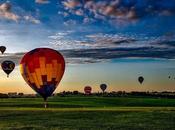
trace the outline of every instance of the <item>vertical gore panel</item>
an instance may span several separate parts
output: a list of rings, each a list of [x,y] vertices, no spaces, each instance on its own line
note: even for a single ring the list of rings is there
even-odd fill
[[[46,61],[45,57],[40,57],[39,60],[41,72],[41,75],[46,75]]]
[[[24,71],[23,64],[20,64],[19,67],[21,74],[24,74]]]
[[[37,88],[41,88],[40,87],[37,77],[35,73],[33,73],[31,74],[34,80],[35,85],[36,83]]]
[[[56,81],[58,82],[60,80],[61,68],[61,64],[58,64],[57,70],[57,74]]]
[[[27,66],[26,68],[26,72],[28,76],[31,83],[34,83],[34,80]]]
[[[36,71],[35,72],[40,86],[43,85],[42,79],[41,76],[41,72],[39,68],[38,68],[34,70]]]
[[[52,64],[46,64],[47,77],[47,82],[50,82],[52,79]]]
[[[52,78],[55,78],[56,80],[58,66],[57,60],[52,60],[53,68],[53,74]]]

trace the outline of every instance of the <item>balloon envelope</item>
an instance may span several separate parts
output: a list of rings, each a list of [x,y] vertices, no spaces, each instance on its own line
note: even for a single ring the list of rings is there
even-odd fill
[[[106,84],[101,84],[100,87],[103,92],[106,90],[107,86]]]
[[[2,54],[5,52],[6,48],[5,46],[0,46],[0,50]]]
[[[13,61],[5,60],[7,61],[3,61],[1,65],[1,66],[3,70],[7,75],[7,77],[8,77],[10,73],[14,70],[15,66],[15,63]]]
[[[144,79],[141,75],[138,79],[138,80],[140,83],[141,85],[143,83]]]
[[[85,94],[91,94],[92,88],[89,86],[85,86],[84,89]]]
[[[22,75],[24,79],[32,89],[33,89],[44,98],[45,101],[47,98],[47,97],[51,96],[54,91],[61,80],[64,73],[65,67],[65,62],[63,56],[57,51],[52,49],[46,48],[37,48],[25,54],[20,63],[20,70]]]

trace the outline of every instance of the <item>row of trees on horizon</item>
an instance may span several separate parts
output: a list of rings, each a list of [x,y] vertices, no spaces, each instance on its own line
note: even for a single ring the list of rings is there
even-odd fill
[[[175,91],[164,91],[160,92],[154,91],[150,92],[148,91],[144,92],[143,90],[143,92],[137,91],[125,92],[127,91],[120,91],[104,92],[87,93],[83,93],[78,91],[62,91],[64,92],[56,93],[52,94],[52,98],[53,96],[56,97],[63,97],[80,96],[88,96],[111,97],[150,97],[167,98],[175,98]],[[10,92],[8,93],[0,93],[0,98],[36,98],[41,96],[38,94],[27,94],[14,92]]]

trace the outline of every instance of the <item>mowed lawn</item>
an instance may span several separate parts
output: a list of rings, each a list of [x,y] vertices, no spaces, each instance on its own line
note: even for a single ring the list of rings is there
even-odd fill
[[[26,129],[31,130],[66,130],[78,130],[76,129],[83,130],[107,130],[105,129],[112,130],[175,130],[175,99],[146,98],[135,98],[117,97],[113,98],[107,97],[52,97],[48,99],[49,103],[49,108],[43,108],[43,100],[40,98],[18,98],[0,99],[0,130],[13,130],[17,129],[26,130]]]

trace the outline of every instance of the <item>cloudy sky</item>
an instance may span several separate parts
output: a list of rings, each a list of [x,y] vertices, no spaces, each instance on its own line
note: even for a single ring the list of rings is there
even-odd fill
[[[24,82],[18,70],[18,64],[24,53],[38,47],[46,47],[53,48],[60,51],[64,55],[67,65],[65,74],[61,83],[56,91],[71,90],[76,90],[83,91],[83,87],[86,85],[91,85],[94,91],[99,91],[99,84],[104,83],[108,84],[108,91],[118,90],[135,91],[174,91],[175,77],[175,11],[175,0],[98,0],[0,0],[0,44],[6,46],[7,50],[5,54],[0,56],[0,61],[7,59],[14,60],[17,66],[8,80],[2,70],[0,72],[0,92],[11,92],[16,91],[28,93],[34,92]],[[139,75],[145,76],[145,81],[143,85],[138,84],[137,79]],[[171,79],[167,78],[170,74]]]

